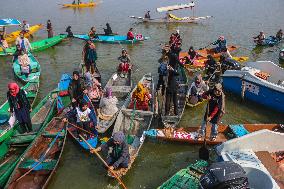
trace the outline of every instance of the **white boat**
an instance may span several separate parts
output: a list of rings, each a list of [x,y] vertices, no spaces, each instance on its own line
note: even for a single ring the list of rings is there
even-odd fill
[[[284,112],[284,69],[270,61],[258,61],[256,62],[249,62],[245,63],[245,67],[240,70],[227,70],[223,75],[223,81],[224,89],[228,91],[236,94],[242,96],[243,99],[251,100],[275,110],[282,112]]]
[[[160,7],[156,9],[158,13],[159,12],[160,14],[160,12],[164,12],[176,10],[187,8],[193,8],[195,5],[195,3],[193,2],[186,4],[179,4],[170,6]]]
[[[244,169],[249,180],[250,188],[265,189],[278,189],[284,187],[284,170],[280,167],[284,167],[284,159],[281,160],[277,159],[277,155],[284,153],[284,145],[283,141],[284,137],[284,133],[280,133],[267,130],[261,130],[242,137],[238,138],[225,142],[216,148],[217,154],[221,156],[224,161],[232,161],[241,165]]]

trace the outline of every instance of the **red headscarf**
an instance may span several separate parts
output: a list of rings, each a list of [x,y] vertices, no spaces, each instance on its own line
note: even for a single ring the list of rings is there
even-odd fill
[[[8,86],[8,88],[9,90],[14,89],[14,91],[13,92],[9,91],[11,95],[15,97],[19,92],[20,89],[17,83],[11,82],[13,83],[9,83]]]

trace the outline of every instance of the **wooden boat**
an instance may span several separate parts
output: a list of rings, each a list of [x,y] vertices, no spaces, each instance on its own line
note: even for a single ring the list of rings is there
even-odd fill
[[[127,36],[121,35],[109,35],[111,36],[105,35],[99,35],[98,38],[96,38],[91,41],[96,42],[97,42],[113,44],[130,44],[137,43],[146,40],[150,39],[148,38],[150,37],[145,37],[140,34],[137,34],[133,40],[127,40]],[[79,39],[86,40],[90,40],[89,36],[86,34],[80,35],[76,35],[75,33],[74,37]]]
[[[186,189],[184,188],[193,189],[198,189],[199,187],[199,181],[200,177],[204,174],[208,165],[209,164],[205,161],[203,160],[199,160],[194,163],[190,164],[189,166],[184,169],[182,169],[175,174],[169,179],[162,184],[162,185],[157,188],[160,189]]]
[[[14,189],[26,187],[27,188],[46,188],[49,182],[57,167],[63,151],[65,143],[66,137],[67,132],[65,128],[65,123],[63,123],[61,118],[54,117],[41,131],[37,137],[28,148],[25,152],[9,179],[5,187],[6,189],[12,188]]]
[[[90,3],[86,3],[74,4],[62,4],[62,7],[65,8],[82,8],[95,7],[97,4],[93,2],[88,2]]]
[[[13,68],[14,74],[15,74],[17,78],[24,82],[27,82],[36,78],[39,78],[41,71],[40,65],[37,59],[30,53],[29,52],[28,56],[30,60],[30,66],[31,68],[30,73],[29,73],[27,78],[25,74],[22,74],[21,69],[21,67],[18,61],[18,58],[13,64]]]
[[[118,105],[117,103],[118,110],[113,116],[103,115],[98,109],[98,118],[97,116],[98,121],[98,125],[97,130],[99,133],[103,133],[107,131],[113,124],[114,123],[119,112],[119,111],[124,103],[128,94],[129,94],[132,88],[132,82],[131,75],[130,71],[126,79],[124,76],[123,78],[121,77],[116,73],[114,73],[110,79],[108,81],[105,87],[105,89],[110,88],[112,89],[112,95],[116,97],[118,100]]]
[[[1,114],[7,116],[1,116],[5,119],[2,119],[2,124],[4,124],[5,125],[1,125],[0,136],[0,143],[12,135],[15,127],[11,128],[8,122],[10,116],[8,111],[9,107],[9,104],[7,100],[0,108],[1,110]],[[27,95],[26,95],[32,107],[33,107],[34,102],[38,93],[39,87],[39,81],[40,80],[36,79],[29,82],[23,87],[21,88],[24,89],[27,93]]]
[[[178,17],[172,14],[170,14],[170,17],[158,18],[152,18],[148,19],[143,17],[129,16],[129,17],[141,22],[146,23],[197,23],[203,20],[206,20],[213,17],[211,16],[207,16],[193,17],[187,16],[189,17]]]
[[[31,43],[32,51],[35,52],[42,51],[59,43],[68,36],[66,35],[58,35],[51,38],[49,38],[34,42]],[[16,47],[11,47],[6,49],[5,48],[6,52],[5,54],[2,50],[0,53],[0,56],[11,55],[13,55],[15,53],[16,49]]]
[[[166,12],[170,11],[183,9],[188,8],[193,8],[195,5],[195,3],[193,2],[185,4],[179,4],[170,6],[160,7],[156,9],[158,13],[159,12]]]
[[[233,138],[237,138],[256,131],[266,129],[271,130],[280,131],[284,130],[281,126],[281,124],[241,124],[237,125],[219,125],[218,130],[218,135],[215,141],[213,141],[209,140],[210,136],[210,129],[207,128],[206,137],[208,146],[209,145],[214,145],[219,144]],[[196,139],[200,127],[188,127],[186,128],[176,128],[152,129],[146,132],[145,131],[145,135],[150,137],[152,138],[164,140],[168,141],[172,141],[188,143],[193,144],[202,144],[204,139]]]
[[[16,41],[16,38],[20,35],[21,31],[22,30],[18,30],[6,35],[6,38],[5,38],[8,43],[12,43]],[[24,37],[25,36],[27,38],[31,35],[38,31],[39,30],[43,28],[43,25],[41,24],[36,24],[38,25],[34,25],[29,28],[29,32],[25,33]]]
[[[144,131],[149,129],[151,124],[154,112],[154,103],[152,100],[150,107],[150,111],[144,111],[140,110],[130,109],[127,107],[130,105],[132,93],[136,90],[136,86],[130,94],[127,99],[119,113],[116,121],[114,126],[113,133],[120,131],[124,132],[127,139],[129,145],[130,161],[128,168],[121,168],[114,171],[117,176],[121,177],[126,174],[131,167],[137,156],[144,142]],[[143,85],[148,87],[149,91],[153,95],[154,90],[153,79],[151,73],[144,75],[140,81]]]
[[[32,123],[33,127],[33,132],[25,134],[19,134],[21,129],[17,123],[13,128],[14,132],[12,132],[11,136],[0,145],[0,165],[1,163],[0,170],[0,188],[3,188],[9,177],[12,172],[20,159],[22,154],[29,144],[33,141],[39,130],[47,124],[52,118],[54,114],[56,109],[56,105],[55,100],[57,96],[57,91],[52,91],[34,108],[31,114]]]
[[[173,111],[173,106],[171,106],[170,110],[169,115],[165,115],[165,108],[166,100],[165,96],[163,96],[159,95],[158,99],[160,108],[160,113],[162,120],[163,125],[166,127],[176,127],[179,123],[183,114],[185,108],[186,102],[186,96],[188,89],[188,82],[187,77],[185,71],[183,67],[178,66],[178,68],[179,76],[177,76],[178,88],[177,94],[178,102],[178,115],[174,115]]]

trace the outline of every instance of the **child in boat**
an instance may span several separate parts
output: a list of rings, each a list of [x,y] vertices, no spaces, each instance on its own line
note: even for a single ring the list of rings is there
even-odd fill
[[[105,92],[105,96],[101,99],[99,107],[100,107],[100,114],[105,117],[112,117],[118,110],[117,105],[118,103],[118,99],[114,96],[112,96],[112,90],[111,88],[107,88]]]
[[[121,131],[117,131],[119,132],[114,133],[112,137],[107,142],[103,144],[99,147],[95,149],[91,150],[91,153],[94,153],[94,151],[98,152],[102,150],[104,152],[106,152],[110,150],[108,149],[112,149],[111,153],[108,156],[106,161],[110,169],[112,170],[120,168],[127,168],[129,164],[130,160],[129,148],[127,142],[126,142],[124,133]]]
[[[18,56],[18,62],[21,68],[21,74],[25,75],[27,78],[28,76],[29,75],[31,71],[30,60],[27,54],[25,53],[23,52],[25,51],[21,51],[21,55]]]
[[[156,91],[159,91],[161,84],[162,86],[162,95],[164,95],[166,84],[165,86],[167,77],[168,74],[168,71],[167,67],[169,59],[168,56],[164,55],[160,58],[160,61],[159,59],[160,64],[158,69],[159,77],[159,78],[157,86]]]
[[[96,112],[99,107],[100,101],[100,100],[102,96],[102,92],[101,85],[94,77],[93,79],[93,81],[92,85],[88,85],[87,88],[88,92],[88,96],[92,104],[92,106],[95,108]]]
[[[131,61],[129,56],[126,50],[124,49],[123,48],[122,53],[120,57],[118,57],[118,59],[120,62],[120,63],[118,67],[118,74],[119,72],[121,77],[125,77],[127,78],[128,73],[131,69],[130,61]]]
[[[88,131],[88,133],[83,131],[83,130],[78,129],[78,135],[84,136],[84,138],[89,139],[87,138],[92,138],[97,135],[97,132],[95,128],[97,127],[97,118],[93,110],[92,110],[88,107],[88,103],[84,100],[82,100],[77,107],[68,112],[66,117],[62,120],[65,122],[69,122],[68,121],[75,123],[76,123],[76,125],[87,131]]]
[[[143,84],[139,82],[135,91],[133,92],[130,105],[129,106],[130,109],[134,109],[134,107],[135,105],[135,109],[139,110],[148,111],[149,111],[149,104],[151,97],[151,96],[147,88],[143,86]]]
[[[189,88],[189,89],[187,93],[187,98],[189,103],[194,105],[195,104],[199,102],[203,101],[203,94],[209,90],[209,86],[208,86],[207,82],[205,82],[202,78],[201,74],[197,75],[199,76],[196,76],[194,81]]]

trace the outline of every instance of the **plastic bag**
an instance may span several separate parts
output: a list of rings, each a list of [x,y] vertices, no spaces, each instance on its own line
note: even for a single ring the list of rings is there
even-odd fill
[[[10,117],[8,122],[11,127],[13,127],[15,125],[16,119],[14,112]]]

